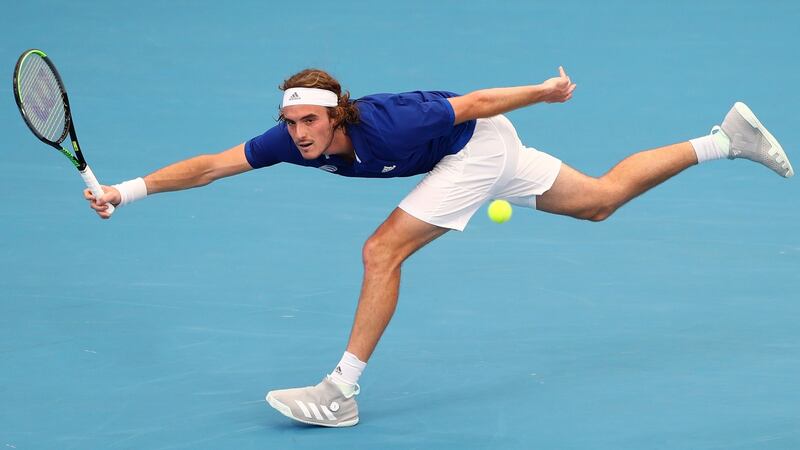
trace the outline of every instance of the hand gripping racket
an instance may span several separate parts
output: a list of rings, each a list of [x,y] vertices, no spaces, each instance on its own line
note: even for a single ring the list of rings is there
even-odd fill
[[[80,149],[71,114],[67,93],[62,81],[54,65],[43,51],[32,48],[22,54],[16,64],[13,80],[13,89],[16,101],[24,121],[37,138],[56,149],[68,158],[78,170],[86,185],[98,199],[104,192],[86,161]],[[74,154],[61,145],[69,133]],[[113,213],[115,207],[109,203],[107,212]]]

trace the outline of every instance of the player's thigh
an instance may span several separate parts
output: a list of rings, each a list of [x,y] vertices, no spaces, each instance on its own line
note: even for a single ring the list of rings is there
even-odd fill
[[[386,220],[382,223],[368,240],[364,248],[365,259],[368,256],[383,255],[405,259],[417,250],[450,230],[431,224],[417,218],[399,208],[395,208]]]
[[[562,163],[559,173],[550,189],[536,198],[536,209],[542,211],[557,214],[590,219],[601,205],[603,185],[599,179],[591,177],[580,172],[567,165]]]

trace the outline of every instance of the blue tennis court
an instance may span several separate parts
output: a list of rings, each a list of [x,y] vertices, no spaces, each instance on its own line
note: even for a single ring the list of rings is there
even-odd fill
[[[267,390],[317,384],[344,351],[361,284],[361,245],[420,178],[351,179],[288,165],[253,171],[197,190],[159,195],[120,209],[111,221],[99,221],[82,196],[83,182],[66,160],[30,135],[14,104],[11,77],[17,56],[32,46],[46,50],[64,77],[84,152],[102,183],[118,183],[196,154],[217,152],[254,137],[275,124],[281,99],[278,83],[304,67],[322,67],[336,76],[355,98],[372,93],[440,89],[464,93],[481,88],[539,83],[564,66],[578,85],[574,100],[562,105],[537,105],[508,114],[525,144],[546,151],[587,174],[600,175],[629,153],[706,135],[737,100],[747,101],[800,165],[797,82],[800,4],[788,1],[634,2],[371,2],[155,1],[123,2],[30,0],[6,5],[1,18],[0,63],[8,78],[0,86],[0,119],[3,125],[0,232],[0,449],[301,449],[324,448],[441,449],[449,448],[578,449],[800,449],[800,294],[800,185],[747,162],[712,162],[689,170],[624,207],[607,222],[593,223],[516,208],[512,221],[498,226],[481,210],[463,233],[449,232],[405,263],[398,310],[360,381],[360,425],[345,429],[317,428],[291,422],[263,402]]]

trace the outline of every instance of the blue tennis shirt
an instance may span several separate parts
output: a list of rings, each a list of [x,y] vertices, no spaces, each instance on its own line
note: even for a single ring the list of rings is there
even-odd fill
[[[314,160],[305,160],[292,140],[285,123],[278,124],[261,135],[247,141],[245,145],[245,155],[252,168],[266,167],[282,162],[322,169],[342,176],[386,178],[411,176],[429,172],[444,156],[456,153],[462,149],[472,136],[475,126],[474,119],[454,126],[455,116],[452,107],[446,99],[459,94],[441,91],[417,91],[397,94],[375,94],[358,99],[355,103],[360,113],[360,122],[356,124],[346,124],[345,128],[355,150],[356,160],[350,161],[337,155],[322,156]]]

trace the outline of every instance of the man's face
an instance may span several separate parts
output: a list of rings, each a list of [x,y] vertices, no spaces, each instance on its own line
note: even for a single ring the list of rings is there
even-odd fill
[[[334,137],[334,123],[329,119],[327,107],[312,105],[294,105],[283,107],[282,113],[291,137],[300,151],[303,158],[309,160],[319,158],[329,147]]]

